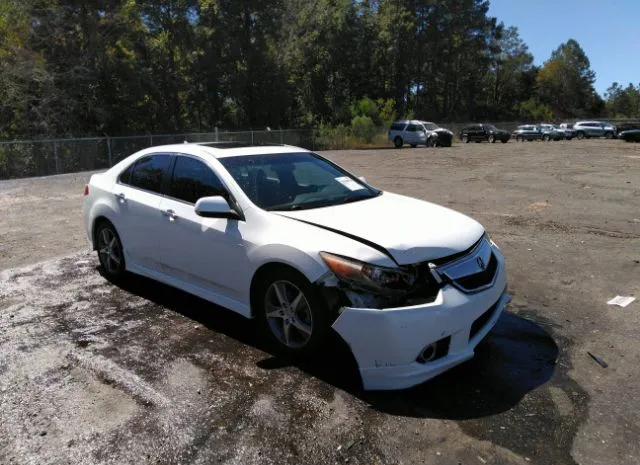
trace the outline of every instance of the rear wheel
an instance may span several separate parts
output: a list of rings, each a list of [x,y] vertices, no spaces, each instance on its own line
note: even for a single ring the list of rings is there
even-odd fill
[[[612,139],[613,137],[613,133],[611,132],[605,132],[604,136],[605,136],[606,139]]]
[[[576,133],[576,137],[578,140],[582,140],[586,137],[585,136],[584,132],[581,131]]]
[[[417,144],[410,144],[411,148],[416,148]]]
[[[124,251],[119,236],[116,231],[114,226],[109,222],[105,220],[100,223],[96,229],[95,242],[98,253],[98,257],[103,271],[106,276],[112,279],[120,278],[125,272],[125,266]]]
[[[464,143],[469,143],[470,141],[468,136],[467,135],[463,135],[461,138],[461,141]]]
[[[306,354],[314,350],[324,337],[329,327],[329,314],[325,304],[316,293],[308,280],[293,269],[282,268],[266,277],[258,285],[256,302],[258,307],[254,310],[264,332],[278,350],[289,355],[298,356]]]
[[[508,139],[504,138],[502,139],[501,140],[502,143],[507,143],[508,141]]]
[[[400,148],[404,145],[404,141],[403,140],[400,136],[396,136],[394,139],[394,145],[396,148]]]
[[[547,142],[550,141],[550,136],[547,134],[546,133],[543,137],[543,141]]]

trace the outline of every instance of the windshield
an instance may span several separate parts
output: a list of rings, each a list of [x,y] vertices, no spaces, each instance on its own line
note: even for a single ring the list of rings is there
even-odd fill
[[[432,123],[424,123],[423,125],[427,131],[428,130],[433,131],[439,129],[439,128],[436,124]]]
[[[314,153],[295,153],[273,154],[224,157],[218,159],[254,204],[263,209],[273,211],[290,211],[324,207],[368,199],[378,195],[382,192],[372,188],[334,164]]]

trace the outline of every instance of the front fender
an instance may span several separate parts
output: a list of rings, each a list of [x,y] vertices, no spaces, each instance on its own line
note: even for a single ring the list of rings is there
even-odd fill
[[[327,273],[328,269],[319,257],[316,259],[312,258],[309,254],[294,247],[282,244],[268,244],[256,248],[250,251],[249,256],[250,260],[255,266],[255,271],[264,265],[270,263],[278,263],[290,266],[304,275],[310,282],[314,282]]]

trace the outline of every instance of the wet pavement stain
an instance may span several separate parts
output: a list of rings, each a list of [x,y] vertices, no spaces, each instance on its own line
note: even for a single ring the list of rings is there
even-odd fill
[[[346,391],[366,404],[370,410],[363,412],[364,423],[374,425],[380,422],[379,414],[419,418],[456,420],[465,433],[478,439],[490,441],[538,463],[575,464],[570,454],[572,442],[578,427],[587,416],[588,395],[567,374],[569,367],[552,336],[535,320],[545,323],[534,310],[517,314],[505,312],[488,338],[478,348],[474,359],[422,385],[406,390],[391,392],[366,392],[362,390],[355,362],[343,341],[334,333],[319,355],[304,361],[293,361],[269,355],[255,364],[262,370],[280,372],[290,367],[294,367],[323,382],[314,387],[314,394],[330,402],[337,389]],[[270,354],[271,349],[260,337],[252,323],[221,309],[211,310],[211,304],[153,283],[155,290],[151,299],[160,305],[172,309],[214,331]],[[547,387],[557,388],[564,392],[572,407],[569,415],[561,415]],[[229,349],[228,341],[217,348],[196,335],[180,346],[186,353],[207,345],[213,350]],[[134,283],[133,287],[125,286],[128,291],[147,297],[145,290]],[[565,349],[570,343],[556,336]],[[204,315],[215,312],[215,322]],[[304,417],[304,412],[297,412],[297,418]],[[221,319],[219,311],[226,315]]]
[[[451,420],[468,436],[493,443],[537,463],[572,464],[570,452],[575,431],[586,415],[587,396],[566,374],[569,367],[560,348],[566,348],[570,342],[552,336],[543,328],[549,326],[533,312],[504,313],[488,340],[481,344],[474,359],[424,384],[408,390],[387,392],[363,392],[354,359],[339,335],[332,333],[319,353],[302,361],[279,357],[262,338],[254,322],[185,293],[153,281],[130,275],[116,286],[100,278],[94,264],[65,261],[61,272],[37,280],[49,289],[63,289],[61,301],[42,308],[41,325],[51,324],[57,337],[66,340],[74,351],[64,360],[64,372],[92,369],[94,378],[110,388],[126,392],[145,413],[129,420],[125,429],[112,432],[107,441],[91,447],[91,453],[97,463],[122,454],[122,447],[135,436],[136,452],[147,454],[154,463],[205,463],[218,462],[263,463],[267,458],[275,463],[326,463],[349,460],[353,463],[392,463],[394,453],[385,442],[386,428],[408,419],[415,430],[414,440],[427,434],[428,441],[413,446],[427,453],[447,438],[420,430],[434,420]],[[64,381],[55,372],[47,372],[48,385],[53,389]],[[84,279],[90,280],[65,295],[65,286]],[[49,337],[32,339],[36,344],[47,344]],[[275,451],[270,444],[275,438],[281,446]],[[175,444],[167,438],[177,436]]]

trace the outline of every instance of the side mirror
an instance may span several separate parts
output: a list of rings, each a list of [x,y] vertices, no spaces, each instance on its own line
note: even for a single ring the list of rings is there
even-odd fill
[[[198,200],[195,205],[195,211],[197,215],[207,218],[218,218],[239,219],[240,215],[233,209],[230,206],[224,197],[220,196],[213,196],[209,197],[203,197]]]

